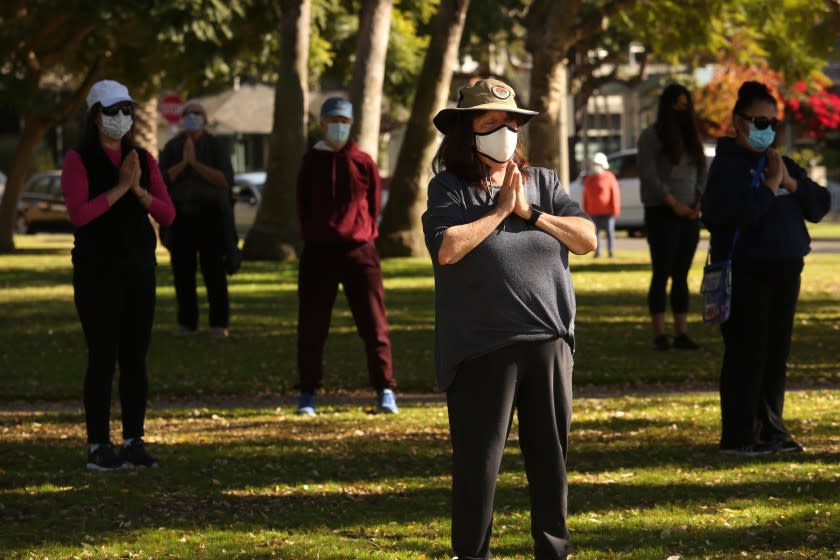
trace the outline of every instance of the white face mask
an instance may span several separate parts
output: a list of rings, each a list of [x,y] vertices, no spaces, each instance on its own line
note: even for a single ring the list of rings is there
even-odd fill
[[[491,131],[484,133],[475,133],[474,137],[476,149],[478,153],[485,156],[498,163],[505,163],[512,157],[517,146],[518,132],[507,125],[503,125]]]
[[[133,118],[129,115],[125,115],[121,112],[118,112],[117,115],[111,116],[101,114],[101,129],[104,134],[115,140],[120,140],[131,128],[133,124]]]
[[[602,166],[598,165],[593,165],[591,170],[593,174],[598,174],[604,171],[604,169]]]

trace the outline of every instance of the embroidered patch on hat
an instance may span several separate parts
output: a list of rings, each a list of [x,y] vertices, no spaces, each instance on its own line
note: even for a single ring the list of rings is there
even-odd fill
[[[498,98],[503,100],[509,98],[512,92],[507,88],[503,86],[496,85],[491,88],[491,92]]]

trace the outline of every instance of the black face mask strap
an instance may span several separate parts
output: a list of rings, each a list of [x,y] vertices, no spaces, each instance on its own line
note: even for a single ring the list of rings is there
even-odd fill
[[[474,136],[487,136],[492,134],[504,128],[508,128],[512,132],[518,134],[518,130],[512,128],[506,124],[503,124],[498,127],[494,129],[487,132],[479,133],[474,131]]]

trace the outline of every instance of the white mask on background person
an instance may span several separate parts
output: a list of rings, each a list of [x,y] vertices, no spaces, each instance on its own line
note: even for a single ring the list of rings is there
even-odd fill
[[[197,131],[201,129],[204,124],[204,118],[201,114],[195,113],[188,113],[182,117],[182,125],[185,130],[190,131]]]
[[[332,143],[337,145],[342,144],[348,140],[351,126],[350,123],[331,122],[327,124],[326,138]]]
[[[518,132],[507,125],[503,125],[491,131],[484,133],[474,133],[476,150],[480,154],[485,156],[498,163],[505,163],[512,157],[517,146]]]
[[[110,116],[103,114],[101,116],[101,129],[104,134],[115,140],[119,140],[127,134],[133,124],[133,119],[131,115],[124,115],[121,111],[116,114],[118,115]]]
[[[591,169],[592,174],[598,174],[604,171],[603,167],[599,165],[593,165]]]

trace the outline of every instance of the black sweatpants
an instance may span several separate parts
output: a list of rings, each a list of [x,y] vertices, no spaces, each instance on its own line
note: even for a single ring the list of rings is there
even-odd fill
[[[789,434],[782,419],[784,403],[786,364],[790,349],[796,303],[798,298],[803,260],[737,259],[733,263],[733,281],[732,312],[729,320],[720,326],[725,348],[720,380],[720,393],[722,426],[720,448],[731,449],[763,441],[788,438]]]
[[[647,300],[650,315],[664,313],[666,309],[666,295],[668,279],[671,278],[670,304],[672,312],[676,314],[687,313],[689,308],[689,291],[687,278],[699,239],[700,225],[699,220],[691,220],[679,217],[667,206],[645,206],[645,223],[652,267],[652,275]]]
[[[568,485],[565,464],[571,415],[573,362],[570,348],[563,339],[517,343],[466,362],[459,366],[454,381],[446,392],[453,452],[452,527],[452,544],[454,552],[460,560],[488,558],[492,526],[494,495],[505,444],[511,425],[514,408],[518,413],[520,446],[524,457],[531,505],[531,531],[534,542],[534,555],[537,560],[566,558],[569,534],[566,526]]]
[[[156,283],[155,270],[152,266],[144,268],[112,266],[90,268],[76,265],[73,277],[75,303],[87,344],[88,362],[84,383],[84,401],[88,443],[105,443],[110,441],[109,430],[112,382],[116,364],[119,363],[119,394],[122,414],[123,439],[143,437],[147,397],[147,380],[146,359],[154,316]]]
[[[207,292],[209,308],[209,327],[227,327],[229,323],[229,301],[227,280],[224,265],[224,259],[228,245],[225,236],[224,217],[218,203],[203,203],[198,214],[181,213],[179,209],[170,231],[170,249],[178,312],[178,323],[190,329],[197,329],[199,319],[196,276],[199,265]]]

